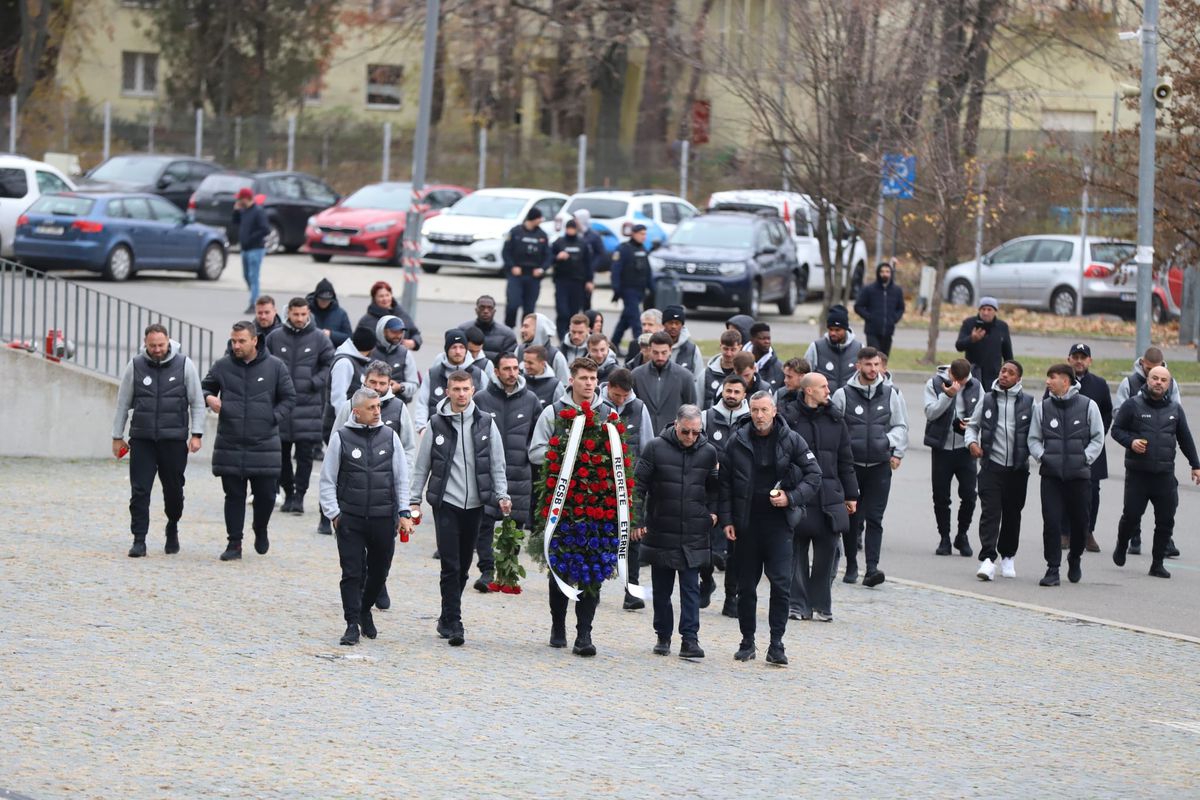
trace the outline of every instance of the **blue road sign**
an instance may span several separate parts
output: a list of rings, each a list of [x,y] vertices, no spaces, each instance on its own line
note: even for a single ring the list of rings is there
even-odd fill
[[[916,157],[897,154],[885,154],[883,158],[881,181],[881,193],[884,198],[897,199],[912,199],[916,174]]]

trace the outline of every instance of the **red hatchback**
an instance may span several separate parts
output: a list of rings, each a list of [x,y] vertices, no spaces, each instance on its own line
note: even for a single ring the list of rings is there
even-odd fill
[[[317,262],[328,262],[335,255],[378,260],[395,265],[400,264],[406,217],[412,203],[412,184],[399,182],[383,182],[364,186],[331,207],[309,218],[306,226],[304,250]],[[420,202],[427,207],[423,218],[434,216],[471,192],[467,188],[449,185],[429,185],[424,188]]]

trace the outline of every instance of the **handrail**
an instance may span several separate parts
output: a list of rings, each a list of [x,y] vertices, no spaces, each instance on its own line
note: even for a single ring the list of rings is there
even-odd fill
[[[138,304],[9,260],[0,259],[0,342],[3,346],[37,352],[52,360],[66,360],[92,372],[119,379],[128,361],[142,349],[144,328],[153,322],[164,325],[185,354],[203,371],[214,357],[212,331]]]

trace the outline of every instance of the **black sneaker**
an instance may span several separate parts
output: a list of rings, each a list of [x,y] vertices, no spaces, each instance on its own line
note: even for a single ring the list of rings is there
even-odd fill
[[[350,623],[347,627],[345,632],[340,640],[340,645],[353,646],[359,643],[360,639],[360,633],[358,624]]]
[[[868,568],[863,580],[864,587],[874,587],[885,582],[885,573],[875,568]]]
[[[178,527],[177,522],[168,522],[165,526],[165,541],[164,552],[167,554],[176,554],[180,551],[180,547],[178,535]]]
[[[234,542],[230,541],[226,549],[220,556],[220,560],[223,561],[240,560],[242,557],[242,549],[240,541]]]
[[[671,638],[669,637],[658,636],[652,651],[655,655],[666,656],[670,654],[671,644]]]
[[[294,500],[294,495],[290,493],[286,493],[279,509],[281,513],[289,513],[292,511]]]
[[[369,639],[375,639],[377,636],[377,629],[374,623],[372,614],[369,609],[363,609],[360,615],[360,626],[362,635]]]
[[[645,608],[645,603],[642,599],[635,597],[626,589],[623,605],[623,610],[640,610]]]
[[[567,647],[565,624],[563,625],[552,623],[552,627],[549,642],[551,648],[561,649]]]
[[[1076,583],[1080,582],[1082,575],[1080,559],[1072,559],[1068,561],[1068,580],[1072,583]]]
[[[969,557],[973,555],[973,552],[969,542],[969,536],[965,533],[961,533],[956,536],[953,544],[954,548],[958,550],[960,555],[964,557]]]
[[[332,526],[328,518],[323,515],[320,518],[316,531],[318,534],[325,535],[333,535]]]
[[[782,642],[778,641],[773,641],[769,646],[765,659],[766,663],[777,666],[787,666],[788,660]]]
[[[1148,573],[1150,576],[1168,579],[1171,577],[1171,573],[1164,568],[1162,561],[1154,561],[1151,566]]]
[[[265,530],[260,532],[256,530],[255,535],[254,548],[257,553],[264,556],[269,550],[269,543],[268,534]]]
[[[696,639],[683,639],[679,653],[680,657],[686,659],[702,659],[706,655]],[[668,653],[669,651],[669,639],[668,641]]]
[[[131,547],[128,552],[128,557],[135,558],[145,557],[147,554],[146,544],[144,539],[135,539]]]
[[[1112,555],[1113,563],[1119,567],[1123,567],[1126,563],[1126,556],[1129,545],[1118,536],[1116,545]]]
[[[856,562],[848,562],[846,568],[842,581],[847,584],[853,584],[857,582],[859,577],[859,570]]]
[[[724,602],[721,613],[723,616],[731,618],[738,618],[737,596],[731,598],[727,597]]]
[[[1168,538],[1165,554],[1166,558],[1176,558],[1180,557],[1180,552],[1175,544],[1172,536]]]
[[[597,651],[591,639],[590,634],[578,634],[572,650],[573,654],[583,657],[591,657],[596,655]]]
[[[1043,578],[1039,581],[1039,585],[1043,587],[1056,587],[1060,586],[1060,582],[1059,569],[1051,567],[1047,569],[1046,573]]]
[[[935,555],[942,556],[947,556],[952,554],[952,547],[950,538],[947,534],[943,536],[941,536],[939,544],[935,551]]]
[[[465,642],[465,630],[461,623],[455,623],[452,633],[448,638],[448,644],[453,647],[457,647],[462,646]]]
[[[480,593],[491,593],[491,589],[489,588],[492,578],[488,575],[482,575],[473,583],[473,588]]]
[[[293,515],[302,515],[305,513],[303,503],[303,495],[297,495],[294,499],[290,510]]]
[[[1129,543],[1128,552],[1131,555],[1141,555],[1141,541],[1140,536],[1141,535],[1132,537]]]
[[[756,648],[753,639],[743,639],[734,655],[734,660],[745,662],[752,660],[756,657]]]
[[[436,628],[438,635],[443,639],[449,639],[454,633],[454,626],[450,624],[446,623],[439,619]]]
[[[386,585],[385,583],[381,588],[376,600],[375,607],[385,611],[389,609],[391,604]]]
[[[710,606],[712,596],[716,588],[716,582],[712,579],[706,580],[702,580],[700,584],[700,595],[699,608],[703,609]]]

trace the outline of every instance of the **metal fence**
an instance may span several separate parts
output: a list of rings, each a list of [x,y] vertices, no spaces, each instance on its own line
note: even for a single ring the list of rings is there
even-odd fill
[[[37,352],[50,359],[65,361],[105,376],[119,378],[129,360],[142,349],[145,326],[154,323],[163,324],[185,354],[202,370],[214,359],[212,331],[96,290],[10,261],[0,259],[0,342],[3,346]]]

